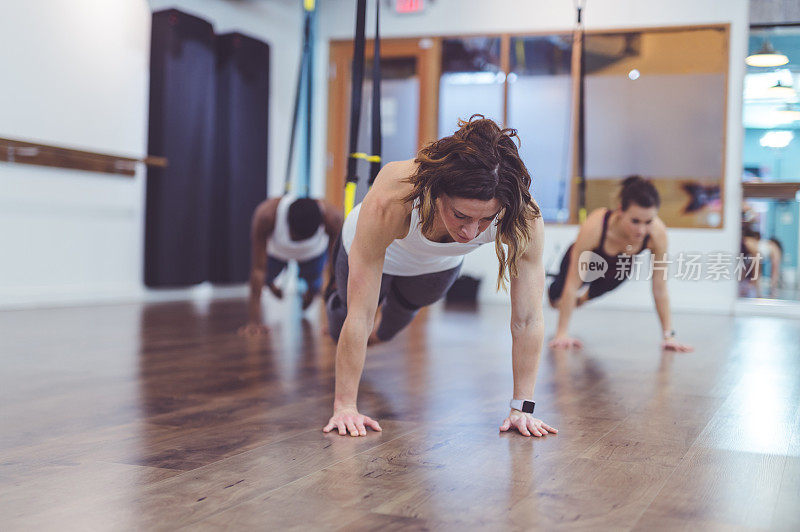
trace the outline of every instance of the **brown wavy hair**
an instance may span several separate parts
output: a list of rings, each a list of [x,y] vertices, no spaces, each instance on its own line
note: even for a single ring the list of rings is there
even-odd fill
[[[429,232],[434,224],[435,199],[443,194],[452,197],[487,201],[496,198],[502,206],[496,222],[498,228],[495,244],[499,265],[497,288],[505,288],[507,280],[518,275],[517,262],[531,241],[529,222],[541,216],[539,208],[530,193],[531,177],[518,152],[519,138],[515,129],[502,129],[493,121],[477,114],[466,121],[458,120],[459,129],[453,134],[431,143],[419,151],[415,160],[419,167],[407,180],[414,188],[404,199],[405,203],[419,201],[418,209],[423,233]],[[508,254],[503,247],[502,243],[508,244]]]

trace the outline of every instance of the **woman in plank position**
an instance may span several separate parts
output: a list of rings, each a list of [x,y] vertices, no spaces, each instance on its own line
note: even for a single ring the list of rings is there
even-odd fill
[[[603,208],[594,210],[580,227],[577,239],[567,250],[561,264],[559,272],[548,288],[549,303],[560,311],[556,334],[549,344],[551,348],[581,347],[581,342],[568,334],[569,319],[575,308],[616,288],[631,275],[635,256],[649,249],[654,259],[666,265],[667,249],[667,237],[666,226],[657,214],[660,203],[659,194],[651,182],[638,176],[630,176],[623,181],[619,198],[619,207],[614,210]],[[684,352],[691,351],[691,347],[677,341],[672,324],[669,297],[666,285],[667,271],[654,269],[652,277],[652,293],[662,329],[662,349]],[[603,275],[588,282],[586,273],[591,274],[590,265],[594,262],[607,265]],[[585,286],[585,290],[578,296],[578,291]]]
[[[769,272],[770,286],[769,297],[774,298],[778,297],[781,274],[781,264],[783,256],[783,247],[777,238],[763,239],[760,233],[748,226],[743,226],[740,252],[751,267],[748,274],[742,280],[742,294],[753,294],[749,288],[754,289],[755,297],[759,298],[763,296],[762,291],[762,286],[758,279],[759,275]],[[769,271],[764,268],[765,264],[769,264]]]
[[[542,302],[545,275],[542,263],[543,225],[538,207],[530,195],[531,178],[518,153],[515,130],[499,128],[494,122],[476,114],[453,134],[424,147],[414,160],[388,163],[382,170],[362,203],[354,208],[346,219],[334,259],[336,289],[329,294],[326,305],[330,334],[338,341],[335,372],[335,394],[332,417],[323,430],[358,436],[366,434],[366,426],[380,432],[380,424],[357,410],[358,389],[368,344],[389,340],[411,322],[418,310],[442,298],[459,274],[464,255],[484,244],[494,243],[499,262],[498,287],[510,280],[513,381],[509,414],[499,427],[502,432],[513,428],[526,436],[542,436],[556,430],[533,416],[535,382],[543,339]],[[377,305],[382,305],[380,323],[374,325]]]

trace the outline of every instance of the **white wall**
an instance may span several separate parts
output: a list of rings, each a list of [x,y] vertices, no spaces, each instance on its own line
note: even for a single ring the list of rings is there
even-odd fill
[[[38,141],[93,151],[141,156],[146,153],[151,11],[175,7],[213,22],[216,32],[239,31],[271,44],[271,83],[269,164],[270,192],[281,193],[301,35],[301,7],[296,0],[253,2],[218,0],[71,0],[31,0],[23,2],[4,2],[0,12],[0,63],[4,67],[0,88],[0,136]],[[151,291],[143,287],[144,168],[139,168],[134,179],[95,173],[0,163],[0,307],[181,297],[209,290]]]
[[[146,149],[150,11],[175,7],[210,20],[218,32],[239,31],[267,41],[272,47],[270,142],[270,191],[277,192],[282,184],[301,29],[299,0],[230,1],[224,0],[72,0],[30,0],[26,2],[5,2],[0,13],[0,59],[4,74],[0,90],[0,136],[24,138],[97,151],[142,155]],[[0,163],[0,305],[130,299],[153,296],[142,287],[144,181],[141,169],[134,179],[90,173]],[[731,23],[731,49],[727,127],[725,230],[671,230],[671,250],[737,250],[741,129],[741,90],[747,41],[747,0],[682,0],[590,0],[586,16],[587,28],[609,28],[718,23]],[[381,29],[386,37],[498,32],[563,31],[571,29],[574,17],[572,0],[435,0],[423,16],[398,16],[385,9]],[[331,38],[352,38],[355,4],[350,0],[319,0],[320,16],[315,102],[319,117],[327,117],[327,41]],[[677,308],[731,309],[736,295],[733,283],[695,284],[673,282],[672,297]],[[646,287],[630,283],[599,304],[649,306]],[[325,119],[315,124],[314,192],[324,191]],[[547,231],[547,262],[575,236],[575,227],[550,226]],[[487,247],[468,259],[467,268],[493,279],[496,264],[492,250]],[[493,282],[484,282],[482,298],[504,300],[507,296],[493,293]]]
[[[145,149],[150,16],[147,4],[141,0],[77,0],[69,2],[38,0],[23,2],[5,2],[0,12],[0,62],[3,66],[3,81],[0,85],[0,136],[71,146],[86,150],[142,156]],[[137,291],[141,277],[143,181],[141,168],[133,179],[102,174],[0,163],[0,306],[29,302],[79,300],[98,297],[121,297]]]
[[[722,251],[738,252],[742,133],[741,122],[741,99],[748,31],[748,0],[650,0],[589,0],[585,14],[586,27],[590,29],[713,24],[730,23],[730,62],[729,66],[725,169],[725,207],[724,230],[670,229],[670,251],[673,255],[679,251],[694,252]],[[434,0],[423,15],[397,15],[388,10],[382,12],[382,35],[386,37],[480,34],[508,32],[569,31],[574,23],[573,1],[569,0]],[[671,280],[672,307],[679,309],[729,312],[733,310],[736,297],[736,282],[696,282]],[[322,3],[320,37],[321,41],[352,38],[354,19],[354,4],[348,0],[329,0]],[[470,255],[465,264],[465,271],[485,277],[481,293],[482,300],[508,301],[505,294],[495,292],[496,261],[493,249],[485,247]],[[611,307],[648,308],[652,306],[647,282],[629,282],[595,304]],[[576,236],[576,226],[547,225],[545,263],[557,269],[557,257]],[[317,162],[320,168],[324,159],[324,132],[321,124],[317,131]],[[327,87],[318,81],[318,93],[325,94]],[[325,79],[324,65],[320,65],[319,80]],[[375,24],[368,19],[368,29]],[[320,52],[327,58],[327,49]],[[320,106],[326,102],[319,97]]]

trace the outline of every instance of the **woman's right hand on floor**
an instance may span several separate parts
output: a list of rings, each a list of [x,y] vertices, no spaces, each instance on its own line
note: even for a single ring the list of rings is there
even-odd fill
[[[340,435],[347,435],[348,433],[352,436],[364,436],[367,434],[366,427],[370,427],[373,430],[378,432],[383,431],[378,422],[367,416],[360,414],[355,407],[345,407],[347,408],[334,409],[334,413],[327,424],[322,431],[327,433],[337,428]]]
[[[518,410],[512,409],[509,415],[502,423],[499,430],[505,432],[511,429],[515,429],[524,436],[533,436],[538,437],[545,436],[549,433],[556,434],[558,430],[548,425],[541,420],[533,417],[531,414],[524,413]]]
[[[575,338],[570,337],[565,335],[556,335],[548,344],[551,349],[559,349],[580,348],[584,346],[581,341]]]

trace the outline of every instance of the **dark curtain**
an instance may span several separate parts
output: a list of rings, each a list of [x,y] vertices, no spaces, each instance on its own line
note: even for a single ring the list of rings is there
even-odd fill
[[[210,233],[210,281],[217,283],[241,283],[249,279],[250,263],[250,229],[252,212],[267,195],[267,168],[269,69],[269,45],[237,32],[217,36],[216,151]]]
[[[147,177],[145,239],[145,284],[150,287],[185,286],[208,280],[209,232],[209,212],[214,156],[215,78],[215,38],[211,23],[175,10],[154,12],[152,22],[151,63],[148,153],[166,157],[170,166],[164,168],[149,168]]]

